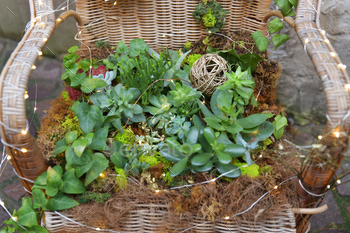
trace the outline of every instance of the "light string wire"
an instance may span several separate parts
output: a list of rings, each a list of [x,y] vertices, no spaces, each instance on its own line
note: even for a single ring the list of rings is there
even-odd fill
[[[64,10],[63,7],[62,9],[58,9],[50,11],[51,12],[44,13],[38,16],[33,20],[32,20],[27,23],[30,24],[35,23],[37,19],[55,12]],[[246,210],[240,213],[236,214],[230,217],[232,217],[237,216],[244,213],[248,211],[257,203],[263,198],[271,192],[271,191],[266,193],[255,202]],[[205,183],[214,182],[222,176],[223,176],[228,173],[233,172],[231,171],[228,172],[223,174],[215,179],[204,182]],[[66,3],[67,3],[67,11],[68,9],[69,5],[73,4],[75,1],[69,3],[69,1],[66,1],[59,6],[60,7]],[[91,59],[91,52],[90,47],[80,41],[80,43],[87,47],[89,49],[90,55],[90,61]],[[21,177],[15,172],[18,177],[25,180],[34,182],[26,178],[22,177]],[[182,186],[171,188],[171,189],[187,187],[191,187],[192,185],[191,186],[185,185],[186,186]],[[17,94],[19,95],[12,96],[9,98],[1,98],[1,100],[4,99],[8,99],[16,97],[22,94]],[[87,27],[93,23],[98,21],[102,19],[98,19],[94,21],[93,21],[88,25],[84,26]],[[18,132],[18,130],[12,129],[7,126],[6,125],[7,129],[11,130],[15,132]],[[29,39],[29,40],[22,42],[24,43],[36,40],[38,39]],[[279,184],[279,186],[285,182],[296,177],[293,177],[287,180],[286,180]],[[223,36],[229,38],[232,42],[233,40],[232,39],[224,35],[219,33],[215,33]],[[4,165],[3,164],[6,159],[4,161],[4,155],[1,161],[1,165]],[[103,231],[115,232],[117,231],[107,230],[101,230]],[[96,228],[88,227],[95,230],[100,230],[99,228]],[[251,52],[252,51],[248,49],[244,46],[241,47],[243,47],[247,50]],[[193,228],[193,227],[182,231],[184,232]],[[38,53],[42,52],[40,51],[35,48],[34,48]],[[5,126],[4,122],[0,122],[1,125]],[[105,15],[112,9],[115,4],[111,7],[111,8]],[[15,60],[21,60],[18,58],[12,58]],[[75,221],[68,218],[64,216],[67,219],[71,221]],[[36,106],[36,102],[35,104],[35,108],[34,112],[35,114]],[[11,214],[6,210],[6,211],[11,217]],[[57,212],[56,213],[62,216],[63,217],[62,215]],[[41,41],[43,39],[37,38]],[[26,63],[24,63],[24,65],[29,65]],[[3,209],[7,207],[5,207],[2,205]],[[37,91],[37,85],[36,87],[36,93]],[[12,146],[8,144],[7,144],[7,146]],[[14,148],[18,150],[20,148]],[[91,69],[90,71],[90,76],[91,74]],[[5,167],[6,165],[8,163],[5,163]],[[26,191],[30,193],[27,189]],[[314,8],[313,4],[312,7]],[[202,182],[203,183],[198,183],[200,184],[204,183]],[[80,223],[77,224],[81,225]],[[316,10],[315,11],[318,13]],[[22,52],[17,52],[20,53]],[[243,167],[245,166],[240,166]],[[1,172],[0,175],[2,174]]]

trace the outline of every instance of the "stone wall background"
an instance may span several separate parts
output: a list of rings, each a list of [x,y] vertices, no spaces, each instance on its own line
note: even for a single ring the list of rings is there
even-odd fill
[[[270,50],[271,54],[270,58],[279,61],[283,69],[282,77],[280,79],[278,96],[279,100],[286,108],[290,118],[296,125],[314,127],[325,123],[326,105],[321,83],[311,61],[305,52],[294,30],[285,23],[285,29],[282,31],[290,36],[290,40],[285,44],[274,50]],[[321,27],[325,30],[327,36],[333,45],[345,65],[349,66],[348,73],[350,68],[350,0],[324,0],[320,14]],[[24,32],[24,28],[30,18],[29,4],[27,0],[1,0],[0,15],[0,36],[14,40],[19,41]],[[77,32],[74,19],[70,18],[58,27],[49,41],[47,47],[51,49],[49,51],[46,47],[43,51],[44,55],[58,58],[62,58],[62,54],[66,52],[69,47],[79,44],[74,40],[74,36]],[[53,0],[55,7],[59,6],[65,0]],[[74,5],[73,0],[70,0],[70,9],[74,9]],[[270,8],[275,9],[274,3]],[[7,60],[2,60],[0,64],[5,62]]]

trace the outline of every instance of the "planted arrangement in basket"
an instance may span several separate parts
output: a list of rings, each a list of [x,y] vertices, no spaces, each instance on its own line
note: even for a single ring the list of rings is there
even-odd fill
[[[240,176],[257,177],[265,177],[271,187],[275,186],[278,180],[271,181],[270,177],[275,171],[265,162],[258,161],[264,151],[273,152],[287,125],[287,120],[280,108],[274,105],[274,96],[269,97],[269,88],[275,87],[280,71],[278,67],[270,75],[269,86],[263,87],[263,83],[259,76],[264,77],[262,62],[269,63],[266,53],[257,52],[267,50],[257,31],[252,38],[257,42],[243,40],[225,44],[223,48],[215,45],[224,37],[214,35],[202,38],[196,44],[186,43],[179,52],[165,48],[157,52],[152,49],[141,39],[133,39],[128,46],[122,41],[107,58],[94,58],[90,60],[79,56],[78,46],[70,48],[62,63],[67,70],[61,76],[67,87],[53,105],[43,123],[39,138],[40,144],[50,167],[34,181],[33,191],[33,203],[28,199],[24,199],[22,208],[14,213],[19,223],[33,232],[47,232],[44,228],[37,226],[38,216],[35,210],[50,211],[66,210],[87,202],[102,203],[115,193],[125,190],[135,181],[157,193],[183,185],[202,182],[204,177],[226,186]],[[216,87],[210,96],[196,89],[190,71],[200,67],[211,73],[216,67],[202,57],[206,54],[213,57],[219,56],[227,62],[227,70],[220,71],[225,81]],[[214,0],[199,4],[194,16],[213,32],[223,26],[223,19],[226,13]],[[186,210],[175,201],[172,207],[178,214]],[[213,209],[213,213],[203,217],[214,218],[223,208]],[[252,46],[254,53],[247,53],[245,46]],[[16,226],[21,231],[16,222],[11,219],[7,222]],[[185,197],[192,194],[180,193],[176,194]],[[272,21],[277,29],[281,27],[277,22]],[[53,110],[60,104],[60,113]],[[199,78],[203,82],[207,81],[204,76]],[[281,44],[273,39],[276,47]],[[95,46],[103,49],[98,42]]]

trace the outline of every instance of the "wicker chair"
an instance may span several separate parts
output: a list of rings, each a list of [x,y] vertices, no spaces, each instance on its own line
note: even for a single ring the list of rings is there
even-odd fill
[[[76,39],[80,41],[83,48],[93,44],[99,40],[108,41],[113,47],[121,40],[127,42],[138,37],[142,38],[154,49],[164,46],[168,46],[174,49],[179,48],[187,41],[194,41],[206,33],[204,28],[195,22],[191,14],[198,3],[198,0],[122,0],[118,2],[99,0],[76,0],[76,12],[70,11],[64,13],[55,19],[52,0],[29,0],[31,12],[32,23],[3,69],[1,74],[0,91],[1,95],[0,116],[0,127],[1,135],[7,154],[11,156],[11,162],[19,176],[24,187],[29,191],[32,185],[28,180],[33,180],[47,169],[41,152],[34,138],[26,132],[27,126],[24,94],[26,90],[29,76],[33,65],[55,29],[67,18],[71,16],[77,20],[78,33]],[[294,28],[314,64],[319,76],[323,83],[324,91],[326,95],[328,112],[328,122],[320,143],[326,146],[322,153],[328,153],[339,166],[348,148],[348,137],[350,126],[349,110],[350,100],[346,84],[350,83],[349,78],[338,56],[320,28],[318,16],[321,8],[321,0],[299,0],[295,22],[290,16],[283,19]],[[229,9],[231,13],[227,16],[225,29],[232,31],[241,30],[255,31],[260,30],[263,34],[267,32],[268,20],[271,16],[283,17],[279,11],[269,11],[271,0],[219,0],[225,9]],[[301,207],[312,207],[318,198],[308,193],[318,194],[323,192],[335,173],[337,166],[317,167],[317,151],[312,151],[310,155],[311,159],[301,178],[301,182],[298,186],[298,193],[300,197]],[[298,232],[303,232],[310,215],[303,215],[298,218]],[[220,222],[215,229],[221,233],[228,229],[219,230]],[[52,212],[46,215],[58,219]],[[263,232],[280,232],[282,231],[267,230]],[[126,232],[136,232],[135,229]],[[151,228],[144,231],[151,232]],[[213,232],[204,230],[200,232]],[[242,232],[253,232],[249,230]]]

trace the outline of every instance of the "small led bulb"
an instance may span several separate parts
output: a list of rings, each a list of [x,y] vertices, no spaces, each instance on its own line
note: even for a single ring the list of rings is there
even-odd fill
[[[155,190],[155,192],[156,194],[160,192],[160,190]]]
[[[321,30],[320,32],[323,36],[324,34],[325,36],[326,32],[325,30]]]
[[[25,134],[26,136],[27,132],[26,130],[22,130],[21,132],[24,136]]]
[[[278,188],[277,184],[274,188],[274,189],[278,189]]]
[[[338,179],[337,182],[339,184],[341,184],[341,180]]]
[[[29,97],[27,90],[24,95],[24,99],[28,99]]]
[[[59,22],[63,19],[60,18],[58,18],[57,21]]]
[[[4,206],[4,202],[2,201],[0,201],[0,205],[3,206]]]
[[[339,138],[340,137],[340,133],[338,132],[334,132],[334,136],[335,134],[336,138]]]
[[[229,216],[225,216],[225,220],[229,220],[230,217]]]
[[[217,181],[215,180],[217,179],[213,179],[209,181],[214,182]]]
[[[27,149],[23,148],[22,147],[21,152],[26,153],[27,151]]]
[[[260,153],[259,158],[262,158],[264,156],[261,154]]]
[[[329,185],[327,185],[327,189],[330,189],[332,187]]]
[[[309,38],[307,38],[306,40],[305,38],[305,42],[304,40],[305,44],[309,43]]]
[[[43,38],[43,42],[46,42],[48,39],[47,38]]]
[[[346,70],[344,69],[346,69],[346,65],[345,65],[342,63],[341,63],[337,65],[338,67],[338,68]]]
[[[37,109],[37,107],[34,107],[34,111],[38,110]]]
[[[90,68],[91,69],[94,67],[91,65]]]
[[[36,69],[36,66],[34,65],[32,65],[31,69]]]
[[[7,160],[11,160],[12,157],[9,155],[7,156]]]
[[[42,51],[40,51],[37,53],[41,56],[43,54]]]
[[[318,138],[320,140],[324,137],[321,135],[319,135]]]
[[[350,88],[350,84],[345,84],[345,86],[344,87],[349,90]]]
[[[114,4],[115,6],[117,3],[117,1],[115,1]]]
[[[328,44],[330,42],[328,41],[330,40],[326,39],[323,41]]]
[[[334,52],[330,52],[330,54],[332,57],[336,57],[337,54]]]

